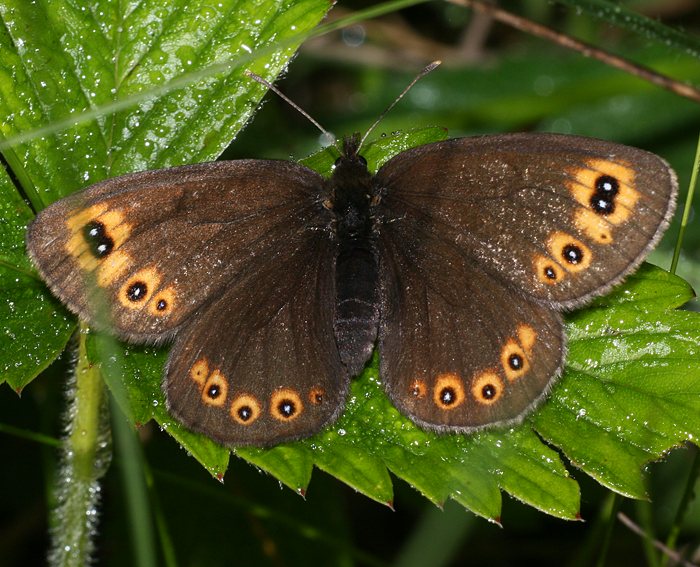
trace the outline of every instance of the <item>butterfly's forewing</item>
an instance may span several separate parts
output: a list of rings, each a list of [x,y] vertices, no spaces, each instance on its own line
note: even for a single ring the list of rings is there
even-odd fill
[[[602,294],[640,264],[647,252],[658,242],[673,212],[677,187],[675,175],[666,162],[657,156],[638,149],[593,139],[549,134],[514,134],[448,140],[415,148],[393,158],[378,172],[379,184],[388,188],[385,204],[393,217],[428,217],[433,230],[442,240],[454,242],[471,258],[495,278],[557,308],[576,307],[596,295]]]
[[[559,373],[563,357],[563,330],[558,310],[579,305],[606,290],[637,266],[665,229],[675,202],[676,184],[674,174],[663,160],[646,152],[597,140],[551,135],[510,135],[450,140],[415,148],[392,158],[376,175],[381,198],[382,231],[379,242],[382,288],[382,310],[380,340],[382,375],[393,401],[417,422],[436,428],[462,430],[517,421],[538,401]]]
[[[306,168],[289,162],[246,160],[195,165],[123,176],[100,183],[56,203],[41,212],[29,228],[27,239],[29,254],[54,293],[83,319],[133,341],[156,341],[171,335],[194,313],[247,270],[249,258],[270,253],[280,236],[270,228],[291,222],[299,207],[316,198],[320,178]]]

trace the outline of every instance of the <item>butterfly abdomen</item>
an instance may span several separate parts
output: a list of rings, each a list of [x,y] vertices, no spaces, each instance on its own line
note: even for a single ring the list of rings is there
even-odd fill
[[[334,332],[340,356],[350,375],[359,374],[372,353],[377,336],[378,320],[378,269],[375,233],[370,208],[371,178],[363,158],[354,154],[340,159],[337,163],[331,185],[337,244],[336,273],[336,305],[334,317]]]
[[[377,303],[377,280],[378,274],[376,258],[373,250],[365,247],[351,247],[341,252],[337,258],[336,269],[336,307],[334,321],[334,330],[341,359],[351,375],[359,374],[372,352],[377,335],[378,316]]]

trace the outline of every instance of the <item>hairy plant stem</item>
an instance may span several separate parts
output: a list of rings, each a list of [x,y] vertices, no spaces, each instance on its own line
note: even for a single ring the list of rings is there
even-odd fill
[[[54,567],[83,566],[91,562],[94,547],[101,487],[100,482],[108,467],[111,459],[111,440],[109,410],[106,388],[98,367],[89,363],[85,343],[87,335],[82,331],[79,335],[78,358],[74,375],[68,385],[67,397],[68,401],[65,422],[65,436],[62,441],[61,461],[56,482],[56,501],[51,520],[51,549],[49,555],[49,564]]]

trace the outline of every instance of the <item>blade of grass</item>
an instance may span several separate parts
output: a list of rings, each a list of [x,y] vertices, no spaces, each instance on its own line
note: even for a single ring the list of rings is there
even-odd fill
[[[679,232],[674,250],[670,271],[675,274],[677,268],[681,250],[686,230],[688,225],[691,212],[695,189],[697,185],[698,173],[700,166],[700,137],[699,135],[696,151],[694,163],[685,204]]]
[[[144,460],[140,444],[136,435],[113,398],[111,405],[113,417],[112,424],[114,433],[116,453],[119,457],[118,462],[125,494],[129,529],[133,546],[133,564],[139,567],[153,567],[157,565],[152,519],[150,509],[150,500],[144,474]]]

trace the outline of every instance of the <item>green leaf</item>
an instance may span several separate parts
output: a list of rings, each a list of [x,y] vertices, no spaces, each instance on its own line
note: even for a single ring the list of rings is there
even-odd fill
[[[281,445],[268,449],[262,449],[249,447],[236,449],[235,454],[253,464],[277,478],[288,487],[301,494],[305,493],[311,478],[313,463],[313,452],[297,445]]]
[[[646,493],[641,472],[646,463],[660,458],[673,447],[700,436],[700,360],[697,355],[700,344],[700,320],[697,313],[686,311],[664,311],[664,304],[671,309],[692,297],[692,290],[681,280],[647,265],[631,278],[630,282],[589,309],[578,312],[571,317],[567,329],[569,340],[569,358],[565,376],[555,388],[550,400],[536,416],[535,427],[542,437],[561,449],[572,462],[601,483],[622,494],[644,499]]]
[[[50,293],[34,271],[25,253],[24,238],[26,227],[33,215],[18,193],[4,169],[0,169],[0,330],[0,383],[5,381],[18,392],[43,371],[64,349],[75,327],[75,321]]]
[[[66,1],[35,5],[19,0],[0,3],[0,16],[5,24],[0,31],[0,121],[2,136],[11,141],[14,135],[86,116],[85,121],[18,144],[4,151],[4,156],[34,206],[38,208],[93,182],[129,172],[215,159],[250,118],[266,88],[244,75],[249,69],[272,81],[284,68],[305,33],[318,23],[330,6],[326,0],[285,1],[263,0],[254,4],[223,0],[214,5],[186,0],[146,0],[134,6],[104,0],[92,3],[90,8]]]

